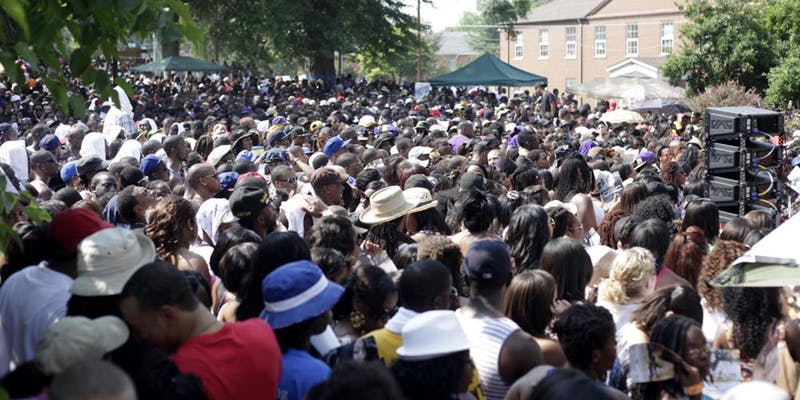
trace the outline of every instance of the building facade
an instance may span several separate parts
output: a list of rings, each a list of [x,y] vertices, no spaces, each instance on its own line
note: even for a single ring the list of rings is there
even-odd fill
[[[556,88],[563,91],[573,85],[587,82],[598,78],[623,76],[661,78],[660,68],[668,56],[679,49],[680,38],[679,33],[680,26],[686,23],[687,19],[674,0],[554,0],[532,10],[524,20],[518,21],[515,30],[516,35],[509,40],[506,32],[501,33],[501,58],[526,71],[547,77],[550,88]]]
[[[435,54],[439,67],[442,71],[451,72],[462,67],[472,61],[480,55],[480,52],[471,48],[468,41],[469,37],[469,33],[465,32],[459,32],[445,31],[437,34],[438,43],[438,47]]]

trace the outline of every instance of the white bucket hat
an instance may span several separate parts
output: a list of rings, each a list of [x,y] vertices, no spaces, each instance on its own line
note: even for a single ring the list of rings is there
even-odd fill
[[[155,247],[152,241],[142,233],[122,228],[107,228],[99,231],[85,238],[78,246],[78,255],[77,262],[78,274],[70,289],[71,294],[88,297],[114,295],[120,294],[128,279],[142,266],[155,260],[156,254]]]
[[[552,200],[546,204],[543,208],[547,211],[556,208],[563,208],[565,209],[574,215],[577,215],[578,210],[576,205],[569,203],[564,203],[558,200]]]
[[[93,319],[80,316],[63,318],[49,327],[36,344],[35,358],[45,373],[56,374],[74,364],[86,361],[101,360],[105,354],[118,348],[129,339],[129,331],[125,322],[115,316],[105,316]]]
[[[469,350],[469,342],[458,320],[454,311],[444,310],[436,310],[422,313],[409,320],[402,329],[402,339],[403,345],[396,350],[400,359],[411,361],[421,361]]]
[[[385,222],[391,221],[407,214],[416,206],[407,201],[403,194],[403,192],[399,186],[389,186],[373,193],[370,197],[370,206],[365,209],[359,217],[360,221],[366,224],[379,224]]]

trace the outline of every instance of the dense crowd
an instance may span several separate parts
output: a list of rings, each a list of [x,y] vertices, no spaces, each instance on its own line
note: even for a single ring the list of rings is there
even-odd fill
[[[410,86],[340,77],[333,88],[320,82],[257,78],[245,72],[205,76],[178,74],[155,76],[124,72],[133,93],[116,88],[117,96],[106,100],[76,82],[70,89],[90,100],[84,118],[65,117],[36,78],[17,86],[0,75],[0,160],[7,193],[16,200],[5,221],[21,239],[5,242],[0,291],[0,398],[101,399],[563,399],[567,398],[700,399],[788,398],[797,391],[800,336],[793,292],[786,288],[717,288],[709,282],[776,226],[776,214],[757,209],[721,224],[718,205],[704,197],[708,185],[701,114],[649,114],[645,123],[606,123],[602,117],[619,107],[615,101],[599,101],[594,107],[545,87],[509,93],[475,89],[436,88],[419,99]],[[732,380],[713,379],[725,360],[735,362]],[[793,139],[785,153],[786,171],[800,163]],[[48,223],[29,217],[35,206],[47,212]]]

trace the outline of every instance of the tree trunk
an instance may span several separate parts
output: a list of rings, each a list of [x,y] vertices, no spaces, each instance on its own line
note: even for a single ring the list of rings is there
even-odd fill
[[[332,52],[319,51],[311,56],[311,67],[310,65],[311,75],[316,79],[323,79],[329,86],[334,91],[335,83],[335,74],[334,53]]]
[[[173,38],[173,40],[167,40],[162,43],[162,57],[165,58],[173,56],[178,56],[180,51],[180,42],[179,38]],[[172,17],[174,23],[179,23],[179,17],[175,12]]]
[[[179,56],[180,42],[179,40],[174,40],[172,41],[166,42],[162,44],[162,57],[165,58],[173,56]]]

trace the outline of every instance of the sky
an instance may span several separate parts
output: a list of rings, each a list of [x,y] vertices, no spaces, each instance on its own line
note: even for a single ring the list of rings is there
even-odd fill
[[[430,24],[434,32],[438,32],[443,30],[448,27],[456,26],[464,11],[476,11],[476,0],[433,0],[431,4],[422,3],[421,10],[421,18],[424,23]],[[409,14],[416,16],[416,10],[417,0],[404,0]]]

